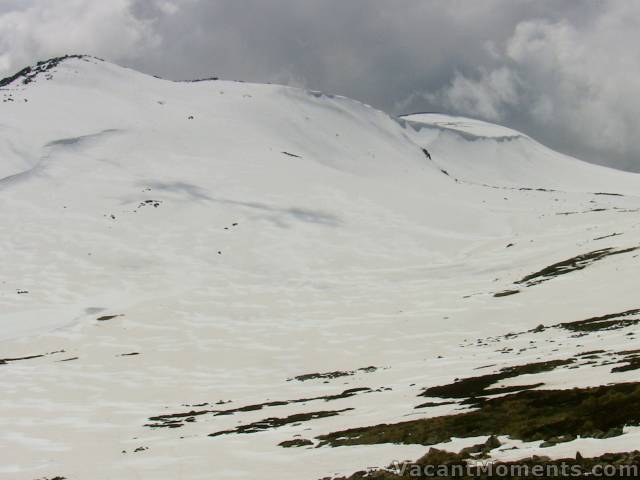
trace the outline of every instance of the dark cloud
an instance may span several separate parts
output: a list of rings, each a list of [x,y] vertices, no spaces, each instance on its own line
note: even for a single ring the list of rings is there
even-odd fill
[[[470,115],[513,126],[558,149],[592,161],[640,171],[637,117],[640,107],[638,20],[640,5],[635,2],[577,2],[573,0],[485,0],[481,1],[373,0],[112,0],[106,2],[87,0],[7,1],[0,8],[0,70],[14,70],[38,58],[73,51],[86,51],[149,73],[173,79],[218,76],[249,81],[284,83],[349,96],[395,114],[426,110]]]

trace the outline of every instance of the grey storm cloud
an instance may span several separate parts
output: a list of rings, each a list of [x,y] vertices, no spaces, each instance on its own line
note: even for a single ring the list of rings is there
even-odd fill
[[[552,147],[586,160],[640,172],[640,122],[640,2],[611,1],[537,0],[108,0],[5,0],[0,3],[0,73],[8,74],[36,60],[66,53],[88,53],[149,73],[173,79],[190,79],[217,75],[223,78],[287,84],[349,96],[395,114],[419,111],[438,111],[486,119],[516,128]]]

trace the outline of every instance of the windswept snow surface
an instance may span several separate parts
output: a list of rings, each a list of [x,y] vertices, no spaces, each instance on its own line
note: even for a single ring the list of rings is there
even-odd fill
[[[0,478],[23,480],[58,476],[75,479],[319,478],[419,457],[429,448],[421,445],[281,448],[279,442],[356,427],[450,413],[456,405],[417,410],[421,389],[475,374],[473,369],[490,364],[499,367],[572,356],[587,350],[621,351],[640,347],[630,328],[576,338],[559,330],[478,345],[477,339],[640,308],[637,292],[640,251],[608,256],[581,269],[529,287],[513,283],[556,262],[604,248],[628,249],[640,245],[640,177],[584,163],[550,150],[518,132],[482,122],[441,115],[414,115],[398,120],[353,100],[279,86],[222,81],[172,83],[87,57],[66,59],[25,84],[19,79],[0,89],[0,254]],[[587,365],[538,375],[549,389],[639,380],[638,370],[612,374],[611,367]],[[251,408],[224,415],[202,414],[176,428],[152,426],[151,417],[193,410],[229,410],[269,402],[325,397],[366,386],[339,399],[319,399]],[[265,419],[327,411],[333,416],[295,421],[258,432],[207,436]],[[335,370],[354,374],[300,381],[292,377]],[[589,443],[591,454],[624,444],[627,432],[617,442]],[[496,292],[519,289],[516,295],[493,297]],[[523,455],[539,451],[528,443]]]

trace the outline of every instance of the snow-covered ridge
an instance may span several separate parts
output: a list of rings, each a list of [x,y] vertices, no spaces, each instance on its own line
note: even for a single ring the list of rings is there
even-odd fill
[[[506,139],[523,137],[523,134],[512,129],[480,120],[457,116],[453,116],[437,113],[415,113],[401,116],[406,121],[413,122],[418,125],[428,125],[445,130],[452,130],[466,135],[470,137]]]
[[[434,158],[451,176],[463,181],[502,188],[541,188],[567,191],[598,192],[614,191],[634,195],[638,193],[637,187],[640,175],[587,163],[552,150],[520,132],[505,127],[474,119],[431,113],[406,115],[401,118],[409,123],[412,140],[434,152]]]
[[[26,67],[13,75],[4,78],[0,80],[0,87],[15,87],[19,85],[26,85],[30,83],[40,76],[49,72],[63,62],[69,59],[81,59],[85,61],[100,60],[96,58],[84,55],[64,55],[66,56],[53,58],[46,60],[37,62],[36,65]],[[46,80],[50,80],[53,78],[51,74],[46,75]]]
[[[76,135],[79,124],[86,122],[82,135],[94,135],[106,130],[121,129],[122,118],[139,125],[147,115],[158,121],[156,105],[165,105],[160,97],[177,92],[188,120],[195,97],[207,98],[205,104],[197,108],[216,108],[230,103],[211,94],[227,89],[232,96],[236,92],[246,99],[278,93],[288,99],[279,109],[291,122],[299,120],[303,104],[310,104],[340,115],[337,125],[346,123],[347,117],[359,126],[354,131],[370,131],[378,143],[394,131],[396,145],[391,146],[385,158],[403,158],[402,150],[412,149],[414,158],[420,158],[418,146],[434,153],[436,164],[460,180],[489,185],[517,188],[543,188],[577,191],[592,191],[609,183],[628,193],[634,193],[637,179],[627,180],[634,177],[611,169],[584,163],[548,149],[522,133],[505,127],[478,120],[441,114],[411,114],[400,118],[407,123],[396,126],[386,114],[346,98],[274,85],[249,84],[219,80],[215,76],[206,81],[174,82],[144,75],[89,56],[73,55],[40,62],[2,81],[3,102],[9,107],[11,102],[28,102],[30,95],[34,100],[44,93],[50,107],[38,112],[43,128],[30,117],[28,139],[20,145],[19,139],[21,132],[13,131],[10,145],[4,143],[0,148],[6,159],[0,167],[0,177],[19,173],[37,163],[40,152],[29,151],[35,144],[43,146]],[[309,148],[318,143],[325,149],[326,131],[308,122],[309,131],[301,132],[300,142]],[[367,174],[377,171],[398,172],[392,161],[369,158],[366,162]],[[17,122],[1,122],[0,128],[10,131],[20,125],[20,113],[31,114],[31,109],[24,105],[12,114]],[[269,119],[259,115],[272,107],[253,104],[259,111],[254,123],[261,128],[268,127]],[[42,139],[38,142],[38,135],[43,129],[55,134],[55,138]],[[88,112],[84,107],[92,104],[105,106],[98,112]],[[328,142],[345,146],[338,134]],[[354,165],[343,164],[337,168],[353,169]],[[248,109],[240,109],[238,117],[244,116]],[[70,125],[73,132],[63,132]],[[372,147],[367,155],[374,155]],[[29,85],[37,79],[39,84]],[[440,155],[443,148],[447,155]]]
[[[366,175],[380,168],[387,172],[392,162],[375,156],[375,149],[384,148],[379,153],[393,159],[413,157],[416,162],[422,160],[420,149],[408,142],[404,131],[387,115],[353,101],[339,97],[324,96],[283,86],[250,84],[226,81],[188,82],[173,82],[141,74],[94,58],[75,56],[44,62],[29,71],[39,73],[17,77],[1,90],[5,113],[0,124],[1,128],[13,133],[3,137],[3,153],[6,159],[0,167],[0,176],[7,176],[21,169],[26,157],[33,165],[46,146],[61,139],[97,134],[106,130],[148,130],[159,134],[162,130],[175,128],[174,120],[197,120],[188,125],[192,131],[215,126],[217,130],[241,128],[253,135],[283,135],[274,131],[274,125],[304,121],[291,127],[298,133],[290,139],[283,139],[283,148],[313,150],[318,145],[333,144],[334,153],[341,151],[350,153],[339,168],[354,169],[356,161],[366,165]],[[356,135],[372,137],[366,141],[371,147],[357,152],[348,150],[358,143],[340,137],[339,128],[349,128]],[[330,123],[335,124],[334,133],[326,132],[323,125],[317,126],[308,114],[314,107]],[[322,157],[329,161],[324,150]]]

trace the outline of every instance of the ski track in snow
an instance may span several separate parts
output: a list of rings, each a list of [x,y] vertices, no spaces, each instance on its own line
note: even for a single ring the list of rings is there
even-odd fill
[[[533,286],[515,282],[552,264],[604,248],[626,249],[640,246],[640,176],[587,164],[551,151],[515,131],[482,122],[441,115],[412,115],[400,122],[356,101],[278,86],[219,81],[174,84],[89,58],[66,60],[25,86],[15,82],[1,89],[0,120],[0,211],[2,215],[0,290],[0,388],[0,478],[26,480],[59,475],[73,479],[319,478],[420,457],[429,447],[417,445],[281,448],[278,443],[350,428],[458,412],[459,404],[417,409],[423,388],[524,363],[576,357],[582,351],[605,350],[601,362],[582,361],[545,373],[505,380],[501,385],[544,383],[544,388],[569,388],[639,380],[637,369],[613,374],[606,360],[624,361],[616,352],[640,348],[632,326],[580,336],[562,328],[531,329],[639,308],[637,277],[640,251],[610,256]],[[511,460],[540,453],[553,457],[627,450],[638,443],[638,428],[627,427],[623,436],[605,440],[581,439],[547,448],[508,439],[494,457]],[[202,409],[217,410],[337,395],[349,389],[366,388],[344,398],[307,400],[220,415],[202,414],[176,428],[149,428],[150,417]],[[341,413],[257,432],[207,436],[270,418],[325,411]],[[295,375],[338,371],[349,375],[297,381]],[[456,450],[478,439],[460,439],[439,446]],[[512,290],[520,292],[500,298],[493,294]]]

